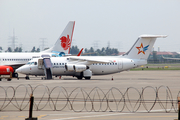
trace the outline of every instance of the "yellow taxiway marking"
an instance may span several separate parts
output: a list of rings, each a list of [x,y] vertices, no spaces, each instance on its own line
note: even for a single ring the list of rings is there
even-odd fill
[[[9,117],[7,116],[1,116],[1,117],[5,118],[3,117]]]
[[[25,118],[27,116],[17,116],[20,117]]]
[[[5,118],[9,116],[1,116],[0,119],[4,119]]]
[[[41,118],[46,116],[48,115],[42,115],[38,116],[38,118]]]

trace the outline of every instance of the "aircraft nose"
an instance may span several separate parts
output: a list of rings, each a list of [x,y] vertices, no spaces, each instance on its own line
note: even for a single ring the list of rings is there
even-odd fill
[[[17,73],[21,73],[23,71],[21,70],[23,69],[19,68],[15,70]]]

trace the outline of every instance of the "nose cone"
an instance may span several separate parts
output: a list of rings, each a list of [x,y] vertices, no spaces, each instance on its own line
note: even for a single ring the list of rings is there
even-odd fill
[[[22,73],[22,71],[21,67],[17,69],[16,68],[15,72],[20,73]]]
[[[17,73],[26,74],[30,74],[30,69],[29,65],[25,65],[23,66],[22,66],[17,69],[16,70]]]

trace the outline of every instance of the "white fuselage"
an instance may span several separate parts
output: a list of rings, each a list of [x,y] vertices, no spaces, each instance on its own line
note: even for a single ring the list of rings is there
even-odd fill
[[[14,68],[17,68],[27,63],[33,58],[38,58],[45,54],[46,55],[53,56],[51,55],[55,56],[55,54],[53,53],[43,53],[39,52],[41,53],[0,53],[0,63],[1,67],[2,65],[13,66],[17,66]]]
[[[104,59],[114,61],[110,63],[94,63],[90,65],[87,65],[92,72],[93,75],[103,75],[115,73],[131,69],[141,65],[147,64],[147,60],[145,60],[122,58],[119,56],[100,57],[94,56],[86,57],[82,56],[84,60],[85,59],[88,58],[86,59],[106,60]],[[67,75],[68,76],[75,76],[79,74],[81,73],[71,70],[73,71],[68,71],[65,67],[66,64],[76,65],[80,65],[87,64],[87,63],[79,61],[72,61],[68,60],[68,57],[58,57],[54,58],[51,58],[52,67],[51,69],[52,75],[57,76]],[[44,71],[43,69],[39,69],[37,63],[36,65],[33,63],[37,62],[38,64],[38,59],[33,59],[27,64],[18,69],[18,72],[28,75],[44,75]],[[81,59],[81,56],[80,57]]]

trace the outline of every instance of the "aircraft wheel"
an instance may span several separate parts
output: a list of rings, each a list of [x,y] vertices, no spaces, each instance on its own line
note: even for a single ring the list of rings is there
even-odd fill
[[[84,77],[86,80],[90,80],[92,78],[90,77]]]
[[[18,73],[14,73],[13,71],[12,77],[18,78]]]
[[[77,76],[77,79],[82,79],[82,76]]]
[[[1,81],[2,81],[1,77],[0,80]]]
[[[26,76],[25,79],[28,80],[30,79],[29,76]]]
[[[11,81],[11,78],[8,78],[7,81]]]

